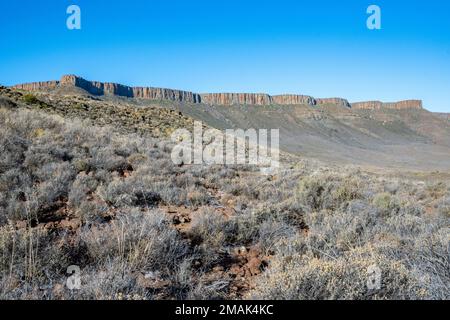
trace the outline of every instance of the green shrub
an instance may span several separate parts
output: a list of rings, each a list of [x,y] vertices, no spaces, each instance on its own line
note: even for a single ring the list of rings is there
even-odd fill
[[[346,177],[341,177],[337,175],[327,175],[317,174],[315,175],[307,176],[300,181],[297,192],[297,195],[300,202],[305,204],[313,210],[328,209],[336,209],[352,200],[357,199],[361,197],[360,190],[361,184],[359,180],[348,176]]]
[[[37,104],[39,101],[36,96],[35,96],[31,94],[26,94],[23,96],[23,100],[28,104]]]
[[[380,209],[386,215],[398,213],[400,209],[400,205],[398,199],[394,196],[388,193],[378,193],[373,199],[373,205]]]

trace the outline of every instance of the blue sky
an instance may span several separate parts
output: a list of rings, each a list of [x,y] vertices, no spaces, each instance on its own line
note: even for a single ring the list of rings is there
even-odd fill
[[[70,0],[30,1],[1,1],[0,6],[0,83],[6,85],[24,82],[58,79],[62,74],[73,73],[91,80],[109,81],[132,85],[169,87],[202,92],[265,92],[271,94],[298,93],[321,97],[345,97],[351,101],[374,100],[393,101],[412,98],[423,99],[426,108],[433,111],[450,111],[450,2],[445,0],[409,1],[400,0],[342,1],[320,0],[312,1],[262,0],[192,1],[144,0],[112,1],[100,0]],[[371,3],[380,6],[382,15],[382,30],[368,30],[366,26],[366,9]],[[80,5],[82,15],[82,30],[68,30],[66,26],[66,8],[72,4]]]

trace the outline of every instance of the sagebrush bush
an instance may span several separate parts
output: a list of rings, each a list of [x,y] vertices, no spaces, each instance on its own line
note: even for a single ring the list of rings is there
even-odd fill
[[[447,196],[443,198],[439,204],[439,212],[445,217],[450,218],[450,196]]]
[[[269,254],[273,253],[274,248],[280,239],[287,239],[291,238],[295,236],[297,232],[296,228],[285,223],[281,221],[270,220],[266,220],[260,225],[258,234],[259,238],[258,242],[261,248],[264,253]]]
[[[0,262],[0,295],[4,298],[26,298],[34,288],[45,285],[50,277],[57,279],[64,276],[66,268],[70,263],[67,247],[63,246],[59,247],[48,245],[53,241],[53,236],[43,229],[35,229],[29,228],[17,230],[11,225],[6,225],[0,228]],[[21,281],[25,281],[26,286],[17,286]]]
[[[383,214],[388,215],[394,215],[398,213],[401,207],[399,202],[397,198],[393,196],[388,193],[378,193],[373,199],[373,205],[380,209]]]
[[[12,109],[18,106],[17,105],[17,104],[9,99],[4,97],[0,97],[0,108]]]
[[[308,300],[327,299],[408,299],[427,298],[427,291],[401,262],[390,260],[367,247],[350,251],[337,258],[331,259],[320,259],[313,256],[304,255],[286,256],[278,256],[271,261],[270,269],[259,279],[256,288],[249,293],[250,298],[264,299]],[[371,266],[375,266],[381,270],[381,289],[371,289],[367,285],[369,275],[368,271]]]
[[[222,214],[213,210],[202,210],[196,213],[193,217],[192,225],[190,233],[194,243],[200,251],[202,262],[207,267],[212,265],[220,260],[222,251],[226,242],[226,234],[227,230],[226,226],[226,222]]]
[[[155,210],[144,212],[133,210],[132,211],[118,216],[114,221],[109,224],[84,229],[81,236],[82,241],[86,244],[86,247],[92,260],[97,261],[108,261],[114,259],[118,259],[128,270],[158,270],[168,272],[175,269],[180,260],[186,255],[188,248],[186,244],[175,230],[170,227],[169,223],[164,214],[159,211]]]
[[[345,204],[350,201],[361,197],[360,190],[361,182],[356,178],[349,176],[342,177],[328,174],[315,174],[301,179],[298,188],[298,199],[312,210],[331,209],[338,209],[343,204]]]

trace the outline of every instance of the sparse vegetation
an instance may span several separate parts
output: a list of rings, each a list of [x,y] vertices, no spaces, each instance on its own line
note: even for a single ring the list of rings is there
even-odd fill
[[[258,169],[247,166],[213,166],[175,165],[170,159],[171,143],[153,135],[153,129],[134,124],[144,130],[136,133],[99,125],[95,119],[83,120],[61,117],[45,110],[22,105],[21,109],[0,107],[0,276],[0,298],[5,299],[174,299],[252,298],[275,299],[450,299],[450,249],[449,182],[444,180],[430,183],[415,179],[383,177],[351,167],[323,167],[311,161],[299,160],[272,177],[260,175]],[[70,291],[65,285],[67,268],[70,264],[81,267],[81,290]],[[381,271],[381,289],[367,289],[368,268],[375,264]],[[76,110],[92,110],[88,100]],[[29,105],[38,102],[23,98]]]
[[[26,94],[23,96],[23,100],[28,104],[34,104],[38,103],[39,99],[38,101],[37,97],[32,94]]]

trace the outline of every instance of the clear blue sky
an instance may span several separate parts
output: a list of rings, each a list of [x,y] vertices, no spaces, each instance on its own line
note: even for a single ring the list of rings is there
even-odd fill
[[[390,101],[412,98],[422,99],[429,110],[450,112],[450,2],[443,0],[412,1],[400,0],[342,1],[320,0],[311,1],[263,0],[189,1],[145,0],[111,1],[101,0],[65,0],[43,1],[30,0],[26,1],[0,1],[0,83],[6,85],[24,82],[57,79],[63,74],[74,73],[91,80],[116,82],[130,85],[157,86],[190,90],[197,92],[237,92],[298,93],[322,97],[343,96],[351,101],[376,99]],[[371,4],[380,5],[382,12],[382,30],[371,31],[366,28],[366,8]],[[82,12],[82,29],[70,31],[66,27],[66,8],[71,4],[79,5]]]

